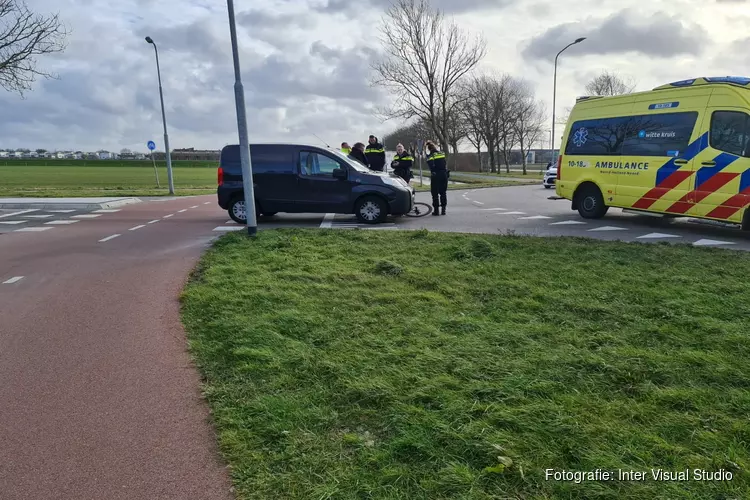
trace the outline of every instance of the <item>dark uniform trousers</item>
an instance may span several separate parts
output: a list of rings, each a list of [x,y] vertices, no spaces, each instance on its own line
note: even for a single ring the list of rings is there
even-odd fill
[[[435,171],[431,173],[431,185],[432,205],[436,208],[440,206],[444,208],[447,206],[447,198],[448,176],[448,172],[444,170],[442,171]]]

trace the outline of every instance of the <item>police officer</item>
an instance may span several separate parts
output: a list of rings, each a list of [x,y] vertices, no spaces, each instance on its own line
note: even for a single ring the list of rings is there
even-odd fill
[[[366,149],[365,152],[370,169],[383,172],[386,160],[385,151],[383,145],[379,143],[377,137],[370,135],[369,138],[369,144]]]
[[[411,170],[414,160],[410,153],[406,151],[403,145],[399,143],[396,149],[396,154],[391,164],[391,168],[394,169],[394,173],[408,183],[413,176]]]
[[[448,175],[445,152],[439,151],[433,141],[427,141],[426,145],[428,149],[427,163],[431,172],[431,177],[430,181],[433,206],[434,209],[433,214],[435,216],[440,215],[439,207],[442,206],[442,215],[446,215]]]
[[[341,147],[341,152],[346,155],[349,155],[351,151],[351,149],[349,146],[347,142],[342,142]]]

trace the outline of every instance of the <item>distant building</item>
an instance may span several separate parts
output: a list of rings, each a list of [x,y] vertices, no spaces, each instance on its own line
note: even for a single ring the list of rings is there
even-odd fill
[[[8,158],[9,154],[9,152],[7,151],[0,151],[0,158]]]
[[[98,159],[103,160],[108,160],[113,158],[113,153],[106,151],[102,150],[97,152],[97,155]]]
[[[175,161],[219,161],[220,157],[220,150],[197,150],[193,148],[178,149],[180,148],[172,150],[171,155],[171,159]],[[153,155],[156,160],[161,161],[165,160],[166,156],[164,152],[154,152]]]

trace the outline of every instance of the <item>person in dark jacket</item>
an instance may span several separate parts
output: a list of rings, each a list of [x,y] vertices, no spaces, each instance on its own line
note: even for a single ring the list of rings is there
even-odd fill
[[[351,150],[348,157],[356,160],[366,167],[369,167],[368,161],[365,152],[365,146],[362,142],[357,142]]]
[[[414,160],[410,153],[406,151],[402,144],[398,144],[396,154],[391,164],[391,168],[394,169],[394,173],[408,183],[413,176],[411,170]]]
[[[369,138],[369,144],[365,151],[370,169],[383,172],[386,160],[385,151],[383,145],[379,143],[377,137],[370,135]]]
[[[429,153],[426,160],[431,172],[431,177],[430,181],[433,206],[433,215],[440,215],[439,207],[442,207],[442,215],[446,214],[447,197],[448,175],[445,153],[439,150],[432,140],[426,143]]]

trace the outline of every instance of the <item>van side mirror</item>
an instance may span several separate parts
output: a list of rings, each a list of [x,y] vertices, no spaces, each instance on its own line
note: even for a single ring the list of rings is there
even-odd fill
[[[343,179],[347,179],[348,175],[348,173],[346,169],[340,168],[336,168],[338,169],[334,169],[332,173],[334,178]]]

